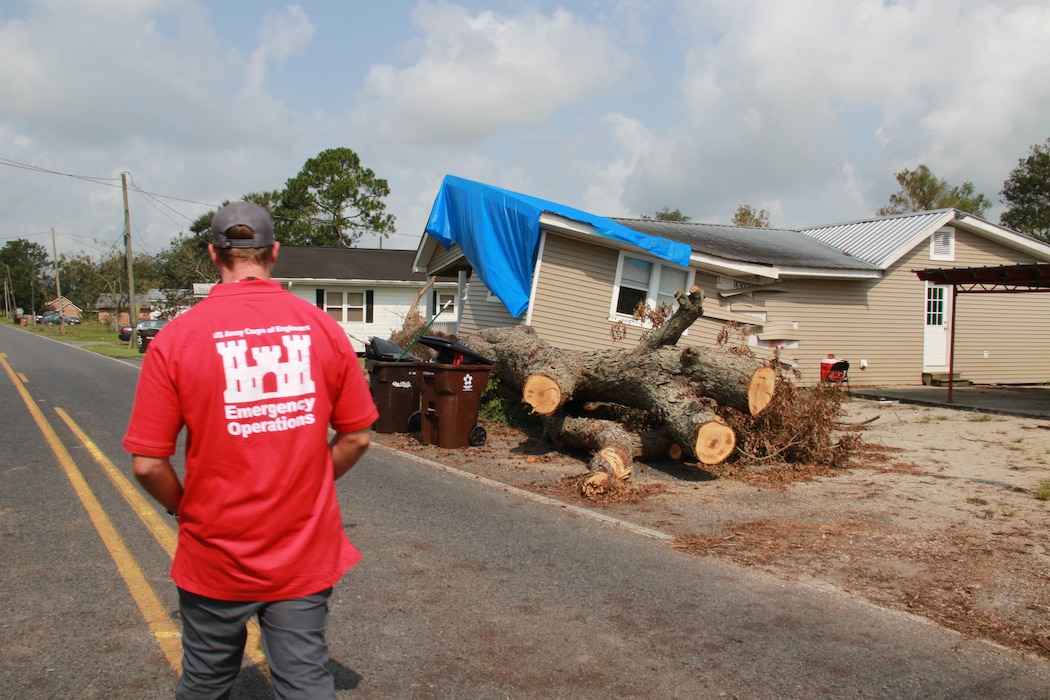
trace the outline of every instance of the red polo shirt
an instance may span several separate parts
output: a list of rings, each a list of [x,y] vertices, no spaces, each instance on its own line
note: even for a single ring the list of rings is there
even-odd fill
[[[237,601],[272,601],[306,596],[330,587],[361,558],[344,533],[335,490],[327,429],[346,432],[367,429],[378,416],[357,357],[344,330],[323,311],[264,279],[216,285],[205,300],[167,325],[149,344],[138,383],[135,403],[123,445],[132,454],[157,457],[173,456],[182,426],[187,427],[184,492],[180,505],[178,547],[170,574],[181,589],[212,598]]]

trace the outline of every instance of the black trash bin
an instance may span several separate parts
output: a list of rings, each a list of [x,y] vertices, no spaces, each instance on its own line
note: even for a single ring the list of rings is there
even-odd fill
[[[417,364],[422,382],[422,408],[421,443],[445,448],[457,448],[483,445],[487,437],[485,430],[477,424],[481,395],[486,389],[491,365],[481,364],[446,364],[421,362]]]
[[[459,365],[465,364],[476,365],[494,365],[493,361],[485,358],[469,348],[446,338],[435,336],[423,336],[418,342],[436,351],[434,362],[438,364]]]
[[[365,345],[365,355],[366,359],[388,362],[404,362],[408,363],[422,360],[422,358],[416,355],[406,353],[403,348],[390,341],[377,337],[371,337]]]
[[[372,427],[378,433],[413,432],[410,424],[413,414],[419,413],[422,388],[420,377],[420,370],[417,363],[421,358],[406,353],[394,343],[373,336],[365,346],[366,365],[371,393],[380,415]]]

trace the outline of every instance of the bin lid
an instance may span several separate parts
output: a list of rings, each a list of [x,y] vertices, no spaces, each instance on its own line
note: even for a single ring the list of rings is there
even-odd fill
[[[468,347],[439,336],[423,336],[418,342],[437,351],[438,355],[436,359],[436,363],[447,364],[480,364],[495,365],[494,361],[483,357]]]
[[[405,353],[403,357],[404,349],[392,342],[378,337],[371,337],[365,345],[365,355],[367,359],[391,362],[400,360],[406,362],[422,361],[423,358],[412,354]]]

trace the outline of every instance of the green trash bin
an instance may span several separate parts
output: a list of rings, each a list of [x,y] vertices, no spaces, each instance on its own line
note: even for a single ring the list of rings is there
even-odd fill
[[[421,443],[445,448],[456,448],[484,445],[487,436],[484,429],[477,425],[481,394],[486,390],[491,365],[475,364],[442,364],[417,362],[422,382],[422,410]]]
[[[409,422],[412,415],[420,410],[421,386],[419,364],[414,362],[396,362],[368,360],[366,364],[372,396],[380,415],[372,427],[377,433],[387,433],[410,432]]]

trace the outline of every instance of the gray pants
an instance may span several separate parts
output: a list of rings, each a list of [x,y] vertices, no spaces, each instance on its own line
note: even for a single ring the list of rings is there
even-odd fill
[[[270,669],[276,697],[282,700],[335,698],[334,680],[327,668],[328,654],[325,632],[328,622],[328,600],[332,592],[330,588],[316,594],[293,600],[269,602],[234,602],[215,600],[179,589],[180,611],[183,623],[183,672],[176,689],[177,700],[209,700],[227,698],[240,669],[247,637],[246,624],[252,616],[258,616],[263,646]]]

